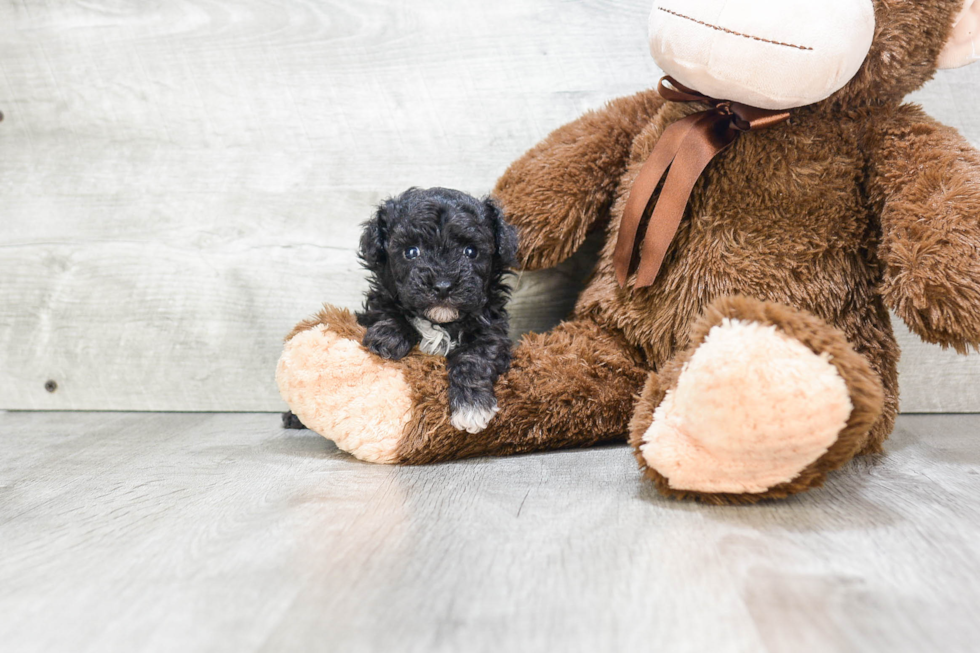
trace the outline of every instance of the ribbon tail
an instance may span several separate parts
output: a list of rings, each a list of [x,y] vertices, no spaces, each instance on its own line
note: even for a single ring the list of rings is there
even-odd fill
[[[738,103],[732,103],[732,109],[736,117],[733,122],[738,129],[745,131],[764,129],[772,127],[789,119],[791,114],[787,111],[777,111],[761,109]]]
[[[658,92],[665,100],[676,102],[710,102],[711,98],[700,93],[681,84],[671,76],[665,76],[660,81],[658,85]]]
[[[656,279],[667,251],[681,222],[691,193],[702,172],[714,157],[731,145],[738,133],[732,127],[719,134],[718,125],[728,119],[716,114],[706,114],[698,120],[683,143],[680,153],[675,157],[645,234],[637,276],[636,287],[650,286]]]
[[[651,154],[641,168],[633,184],[621,220],[613,260],[617,279],[621,287],[625,286],[632,258],[637,231],[650,200],[658,185],[691,131],[704,114],[700,113],[691,115],[672,124],[664,131]]]

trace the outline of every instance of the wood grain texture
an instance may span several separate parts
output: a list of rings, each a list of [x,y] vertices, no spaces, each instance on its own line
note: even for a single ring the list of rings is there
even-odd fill
[[[651,86],[660,75],[646,51],[646,1],[501,0],[491,3],[310,0],[181,0],[166,3],[88,2],[0,2],[0,149],[0,407],[39,409],[281,410],[272,375],[284,333],[323,302],[358,307],[365,284],[353,255],[360,224],[379,200],[412,185],[444,185],[484,194],[508,164],[552,129],[611,98]],[[980,357],[953,360],[934,348],[910,341],[903,382],[906,410],[979,410]],[[515,333],[553,325],[572,302],[587,257],[560,270],[523,276],[514,304]],[[980,119],[970,107],[980,95],[980,68],[945,73],[920,95],[927,108],[980,143]],[[60,384],[55,394],[43,390],[49,378]]]
[[[0,413],[0,640],[3,650],[30,653],[141,651],[520,651],[863,652],[975,651],[980,632],[976,615],[980,594],[980,416],[903,416],[884,456],[856,461],[832,476],[825,488],[784,501],[742,508],[712,507],[663,500],[641,479],[628,448],[614,447],[406,468],[360,464],[311,432],[282,431],[272,415]]]

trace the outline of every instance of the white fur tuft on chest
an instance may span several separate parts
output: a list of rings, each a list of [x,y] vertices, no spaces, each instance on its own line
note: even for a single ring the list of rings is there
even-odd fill
[[[413,317],[410,321],[421,337],[421,341],[419,345],[420,350],[427,354],[445,356],[455,348],[457,344],[452,338],[446,329],[424,318],[418,317]]]

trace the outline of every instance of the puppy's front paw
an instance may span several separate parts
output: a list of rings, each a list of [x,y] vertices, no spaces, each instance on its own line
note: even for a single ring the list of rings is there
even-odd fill
[[[365,343],[368,349],[373,353],[383,358],[393,360],[399,360],[405,357],[411,350],[413,346],[409,341],[399,340],[401,341],[374,341]]]
[[[465,431],[475,434],[484,430],[490,421],[499,410],[495,401],[491,406],[465,405],[460,406],[454,409],[452,414],[451,421],[452,426],[458,430]]]
[[[406,357],[415,344],[395,327],[382,323],[378,323],[368,328],[364,336],[363,344],[369,351],[383,358],[393,360],[399,360]]]

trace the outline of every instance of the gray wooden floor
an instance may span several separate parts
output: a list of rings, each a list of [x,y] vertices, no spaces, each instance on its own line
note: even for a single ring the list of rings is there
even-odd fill
[[[835,476],[825,489],[789,501],[745,508],[718,508],[662,500],[640,481],[628,449],[617,447],[413,468],[384,467],[358,463],[310,432],[281,431],[276,414],[0,413],[0,649],[7,651],[288,651],[293,650],[570,651],[977,651],[980,638],[980,416],[904,416],[883,458],[856,462]]]

